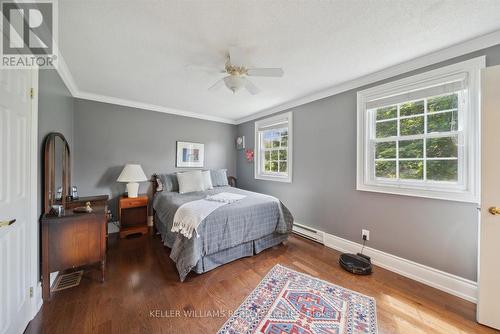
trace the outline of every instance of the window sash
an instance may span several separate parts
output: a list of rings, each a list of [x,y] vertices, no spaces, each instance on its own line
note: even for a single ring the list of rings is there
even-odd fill
[[[292,168],[292,112],[288,112],[255,122],[255,151],[254,178],[259,179],[284,182],[291,182]],[[277,160],[269,160],[269,163],[278,163],[278,171],[270,171],[265,169],[266,155],[281,150],[286,151],[286,159],[278,155]],[[264,147],[264,134],[269,131],[280,131],[280,136],[275,140],[279,140],[279,147]],[[286,164],[286,171],[279,171],[279,170],[285,162]],[[286,137],[286,144],[282,142]]]
[[[386,106],[387,104],[366,110],[369,125],[368,137],[369,153],[367,157],[367,178],[370,184],[376,184],[381,182],[391,185],[413,185],[421,187],[428,185],[433,186],[442,184],[451,188],[462,189],[466,189],[465,171],[463,166],[467,158],[464,146],[465,120],[464,113],[466,112],[468,91],[463,89],[462,90],[453,92],[448,90],[443,94],[427,96],[407,101],[403,100],[399,100],[396,104],[397,108],[397,112],[396,116],[388,119],[377,120],[377,110]],[[427,161],[435,161],[438,160],[457,160],[457,181],[433,180],[427,178]],[[436,158],[432,157],[427,157],[427,139],[440,138],[449,138],[452,137],[457,137],[458,141],[457,146],[457,157]],[[428,133],[428,116],[453,112],[457,110],[458,120],[458,126],[456,131],[436,132]],[[432,112],[428,112],[428,99],[437,96],[447,95],[454,93],[458,95],[458,103],[457,108],[454,108]],[[413,140],[423,140],[423,149],[421,158],[400,158],[399,145],[401,141],[410,141]],[[410,179],[400,178],[400,163],[406,161],[423,161],[422,179]],[[420,134],[408,135],[401,135],[401,120],[414,118],[423,117],[424,121],[424,132]],[[376,177],[376,162],[380,161],[396,161],[396,177],[392,178]],[[376,124],[390,121],[397,121],[397,135],[395,136],[376,138]],[[376,158],[376,143],[396,142],[396,158]],[[411,102],[416,102],[424,100],[424,108],[422,113],[404,116],[400,115],[400,111],[401,105]],[[429,90],[423,89],[422,91],[432,92]],[[406,96],[406,94],[402,94],[399,96]]]
[[[442,82],[436,84],[429,87],[424,87],[399,93],[385,97],[380,98],[369,101],[365,104],[367,109],[373,109],[411,101],[422,100],[423,98],[442,95],[446,95],[453,92],[466,89],[468,76],[467,73],[460,73],[458,74],[452,75],[442,78]]]
[[[379,120],[375,120],[376,123],[380,123],[392,121],[395,121],[399,119],[407,119],[425,116],[426,115],[435,115],[453,112],[453,111],[457,111],[458,113],[458,108],[452,108],[444,110],[432,112],[426,112],[418,114],[397,117]],[[406,101],[409,102],[413,102],[411,101]]]
[[[289,167],[288,166],[288,156],[289,152],[288,147],[288,142],[286,146],[282,146],[282,141],[284,137],[288,137],[289,130],[288,126],[288,122],[281,122],[271,127],[263,127],[258,130],[260,155],[259,156],[260,172],[262,175],[275,176],[287,176]],[[280,131],[279,141],[281,146],[275,147],[266,148],[264,142],[265,142],[264,137],[265,133],[269,131]],[[278,162],[278,171],[270,171],[266,170],[265,166],[266,160],[266,152],[271,152],[278,151],[278,159],[274,160],[270,159],[269,161],[270,163],[274,162]],[[287,172],[279,172],[280,162],[287,162]],[[279,154],[279,150],[286,150],[287,154],[287,158],[282,160]],[[284,131],[288,132],[286,136],[281,135]]]
[[[270,124],[260,126],[260,127],[256,130],[260,132],[263,131],[274,130],[284,128],[288,126],[288,121],[286,120],[279,120],[281,121],[273,122]]]

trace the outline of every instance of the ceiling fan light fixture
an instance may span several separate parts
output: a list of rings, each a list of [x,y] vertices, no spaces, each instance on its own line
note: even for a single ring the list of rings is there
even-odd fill
[[[245,66],[243,50],[235,47],[229,47],[229,54],[225,64],[224,70],[220,71],[220,73],[226,73],[227,76],[218,80],[207,89],[210,91],[215,91],[224,85],[234,94],[242,88],[244,88],[252,95],[258,94],[261,90],[247,77],[282,77],[284,73],[283,68],[249,68]],[[193,65],[192,68],[200,68],[200,66]],[[203,66],[201,69],[205,69]]]
[[[236,75],[231,75],[224,78],[224,82],[227,88],[229,89],[234,93],[235,93],[243,87],[245,86],[245,80],[243,77]]]

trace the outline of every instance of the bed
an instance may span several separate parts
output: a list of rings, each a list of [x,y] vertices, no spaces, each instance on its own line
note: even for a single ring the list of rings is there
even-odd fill
[[[217,267],[243,257],[251,256],[259,253],[266,249],[277,245],[285,241],[292,230],[293,218],[288,209],[275,197],[240,189],[229,185],[217,187],[211,190],[181,194],[176,191],[161,190],[163,177],[159,175],[153,175],[153,200],[154,226],[161,238],[163,244],[171,249],[170,257],[175,263],[182,282],[191,271],[199,274],[209,271]],[[202,221],[197,230],[197,236],[187,238],[179,233],[171,232],[174,216],[178,208],[185,203],[202,199],[222,192],[244,195],[243,199],[223,206],[215,210]],[[229,184],[234,184],[235,178],[230,178]]]

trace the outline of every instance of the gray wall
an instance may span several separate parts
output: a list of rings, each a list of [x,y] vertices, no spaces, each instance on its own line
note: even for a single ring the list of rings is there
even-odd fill
[[[366,86],[290,109],[294,115],[293,162],[293,180],[292,184],[254,180],[254,164],[246,162],[243,151],[238,153],[237,175],[240,187],[277,196],[287,205],[298,222],[352,241],[361,242],[361,228],[370,230],[369,246],[432,267],[473,280],[477,279],[478,213],[475,204],[356,191],[356,92],[370,86]],[[480,55],[487,55],[487,65],[500,64],[500,45],[491,48],[391,79],[392,80]],[[238,126],[237,135],[245,135],[247,147],[254,147],[254,120]]]
[[[247,147],[253,147],[254,121],[236,126],[90,101],[73,99],[56,71],[40,70],[39,105],[39,140],[41,157],[43,139],[48,132],[61,131],[68,139],[73,155],[73,184],[78,186],[81,195],[108,194],[115,198],[124,191],[125,186],[114,182],[126,162],[140,162],[146,173],[175,171],[175,140],[205,142],[205,168],[228,168],[230,174],[238,176],[240,187],[278,196],[290,208],[298,222],[353,241],[360,241],[361,227],[372,231],[369,246],[470,279],[476,280],[477,256],[477,212],[476,205],[445,201],[356,191],[356,91],[363,87],[291,109],[294,113],[294,175],[292,184],[262,181],[253,179],[253,164],[246,162],[243,151],[234,150],[234,139],[237,134],[246,136]],[[411,74],[484,54],[488,65],[500,64],[500,45],[407,74]],[[145,192],[149,184],[143,183],[139,191]],[[38,189],[41,195],[41,182]]]
[[[125,184],[117,183],[116,180],[124,165],[129,162],[140,163],[148,177],[156,172],[164,173],[176,171],[175,164],[176,141],[189,141],[205,143],[205,168],[227,168],[230,176],[236,172],[236,151],[234,141],[237,127],[232,125],[168,114],[79,99],[75,99],[74,135],[76,139],[74,147],[73,162],[75,168],[73,184],[78,186],[80,195],[108,194],[115,199],[111,203],[111,207],[114,212],[117,196],[124,192]],[[147,192],[149,185],[147,181],[140,185],[139,192]]]
[[[51,132],[59,132],[63,134],[68,142],[71,152],[73,148],[74,138],[73,132],[74,116],[74,99],[62,80],[56,70],[39,70],[39,93],[38,102],[39,106],[38,115],[38,139],[39,147],[38,180],[38,193],[40,194],[38,208],[38,212],[40,215],[43,199],[42,188],[43,176],[42,171],[44,162],[43,155],[43,149],[45,136]]]

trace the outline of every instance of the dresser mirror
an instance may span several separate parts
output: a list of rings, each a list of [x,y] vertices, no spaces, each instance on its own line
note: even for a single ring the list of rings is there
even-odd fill
[[[60,133],[53,132],[46,136],[44,148],[44,213],[56,212],[60,214],[65,207],[71,193],[71,163],[69,146],[64,136]]]

